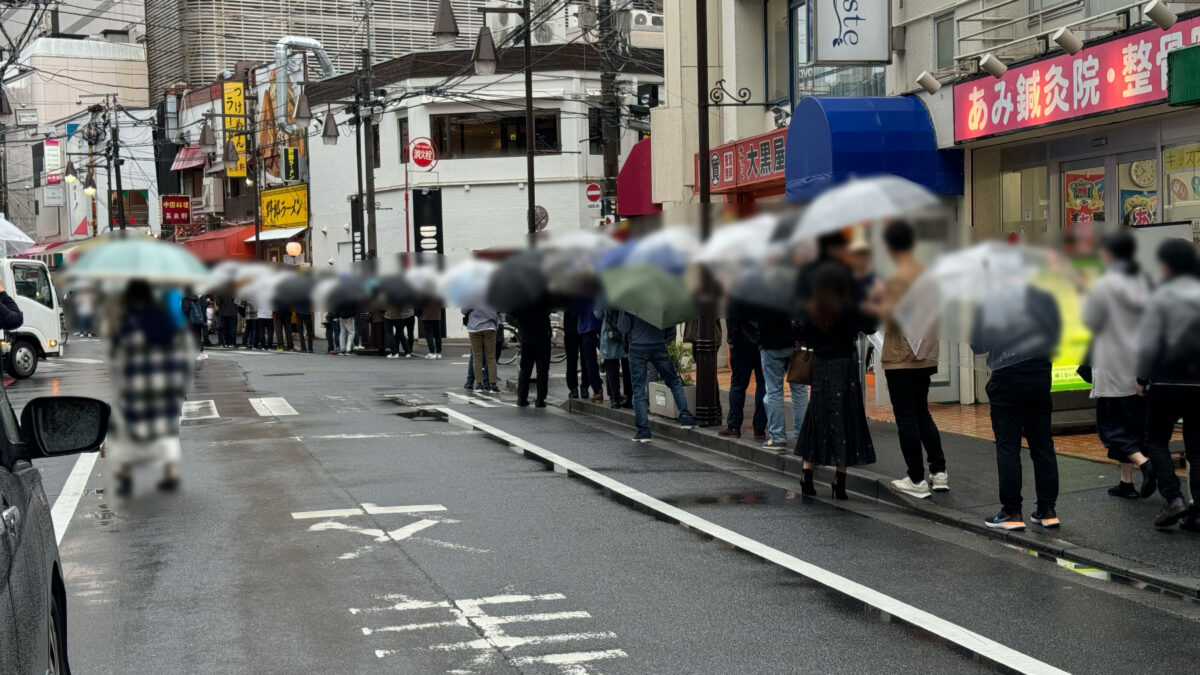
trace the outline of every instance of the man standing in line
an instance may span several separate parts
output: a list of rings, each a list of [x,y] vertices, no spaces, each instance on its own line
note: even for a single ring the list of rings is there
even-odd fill
[[[883,236],[889,254],[896,268],[882,289],[879,312],[885,319],[885,331],[881,360],[897,425],[901,450],[907,466],[907,477],[891,481],[892,490],[919,498],[929,498],[933,491],[949,491],[945,459],[938,429],[928,409],[928,394],[931,378],[937,372],[938,343],[936,330],[916,343],[915,352],[912,341],[902,333],[891,317],[891,311],[925,269],[913,254],[916,233],[907,222],[896,221],[888,225]],[[925,480],[922,445],[928,457],[930,481]]]
[[[238,308],[234,298],[230,295],[223,295],[217,297],[217,310],[219,325],[219,341],[222,347],[236,348]]]
[[[469,334],[472,354],[471,365],[473,369],[474,392],[481,393],[499,394],[496,352],[496,337],[499,326],[499,317],[492,308],[480,306],[464,311],[467,322],[466,326]]]
[[[766,441],[767,415],[764,402],[766,387],[761,358],[757,343],[757,328],[747,316],[747,309],[742,302],[729,298],[727,305],[726,329],[732,373],[729,397],[729,409],[726,428],[717,433],[723,437],[741,438],[746,393],[752,374],[755,382],[753,425],[754,440]]]
[[[575,308],[578,319],[576,327],[579,335],[579,348],[581,352],[581,367],[592,390],[591,401],[597,403],[604,401],[602,381],[597,354],[599,349],[601,321],[594,313],[594,300],[588,300],[577,303]],[[581,384],[579,394],[581,398],[587,395],[586,384]]]
[[[545,409],[548,390],[549,367],[551,348],[551,328],[549,311],[545,306],[536,305],[517,312],[512,312],[507,315],[510,321],[514,323],[519,332],[519,338],[521,345],[520,366],[517,391],[517,406],[526,408],[529,404],[528,396],[531,376],[536,365],[537,373],[535,407]]]
[[[648,404],[647,364],[653,365],[671,391],[679,414],[679,421],[683,429],[695,428],[695,419],[688,405],[681,378],[676,371],[666,347],[665,331],[623,311],[618,320],[618,329],[625,336],[629,346],[629,358],[632,372],[633,402],[637,431],[633,441],[639,443],[648,443],[651,439]]]

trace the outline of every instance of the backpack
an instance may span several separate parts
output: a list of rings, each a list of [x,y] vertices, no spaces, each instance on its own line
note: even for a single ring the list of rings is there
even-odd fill
[[[189,323],[195,326],[205,324],[205,315],[199,300],[191,298],[187,299],[188,305],[187,314]]]

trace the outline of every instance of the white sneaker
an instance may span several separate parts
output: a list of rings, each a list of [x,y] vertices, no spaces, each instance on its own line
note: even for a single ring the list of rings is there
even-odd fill
[[[436,356],[436,358],[440,360],[441,359],[443,358],[443,355],[440,353],[439,352]]]
[[[412,353],[408,353],[404,355],[404,358],[408,359],[409,358],[413,358],[414,355]]]
[[[438,355],[431,353],[427,354],[424,358],[428,360],[436,359]]]
[[[906,476],[901,479],[890,481],[891,488],[897,492],[918,498],[927,498],[931,497],[932,493],[928,483],[924,480],[916,484],[912,482],[910,477]]]
[[[945,471],[938,473],[930,474],[929,481],[933,491],[938,491],[942,492],[951,490],[948,483],[948,475]]]

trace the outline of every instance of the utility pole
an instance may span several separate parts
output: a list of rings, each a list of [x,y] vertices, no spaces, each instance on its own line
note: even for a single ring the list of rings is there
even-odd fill
[[[711,426],[722,422],[717,378],[716,301],[714,284],[710,273],[702,269],[699,296],[700,313],[697,339],[693,343],[697,377],[697,423],[702,426]],[[698,176],[701,240],[707,240],[711,233],[711,188],[709,156],[710,152],[708,58],[708,41],[707,0],[699,0],[695,3],[696,21],[696,51],[698,134]]]
[[[616,90],[617,72],[622,69],[619,61],[620,41],[611,0],[599,0],[598,8],[599,18],[599,46],[604,56],[606,64],[605,70],[601,75],[601,110],[604,176],[603,187],[602,216],[616,216],[616,179],[619,169],[621,109]]]
[[[377,256],[376,221],[374,167],[375,160],[374,145],[374,125],[372,121],[374,106],[373,82],[369,49],[363,48],[362,53],[363,72],[360,80],[363,94],[360,104],[365,106],[366,113],[364,117],[362,107],[359,111],[359,119],[364,131],[361,137],[365,162],[364,170],[366,183],[367,235],[366,259],[371,260]]]
[[[7,125],[0,122],[0,213],[4,213],[7,218],[9,209],[8,197],[9,191],[8,187],[7,154]]]
[[[116,102],[115,94],[112,99],[112,105],[111,109],[113,117],[112,136],[112,144],[113,164],[115,172],[117,196],[117,205],[119,229],[124,232],[126,228],[125,200],[123,190],[121,169],[122,161],[120,157],[120,122],[119,115],[120,109]],[[106,98],[106,105],[109,103]]]
[[[527,192],[528,230],[530,247],[535,248],[537,227],[536,218],[536,198],[534,181],[535,171],[536,133],[533,100],[532,53],[531,0],[524,0],[521,7],[524,35],[523,56],[524,56],[526,136]]]
[[[247,166],[247,177],[253,170],[254,200],[255,258],[260,261],[263,259],[262,253],[261,206],[262,175],[259,169],[260,165],[257,142],[257,116],[256,111],[257,94],[249,96],[246,111],[248,121],[245,128],[247,132],[246,146]],[[250,85],[250,72],[246,73],[245,92],[254,92]]]

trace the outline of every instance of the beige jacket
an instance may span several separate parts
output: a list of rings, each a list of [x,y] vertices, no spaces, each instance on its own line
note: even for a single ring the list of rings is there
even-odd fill
[[[900,301],[925,269],[920,263],[914,260],[901,264],[884,285],[885,331],[881,360],[884,370],[902,369],[937,368],[938,351],[937,328],[932,329],[930,336],[919,343],[918,352],[914,353],[910,342],[901,332],[891,315],[891,311]]]

